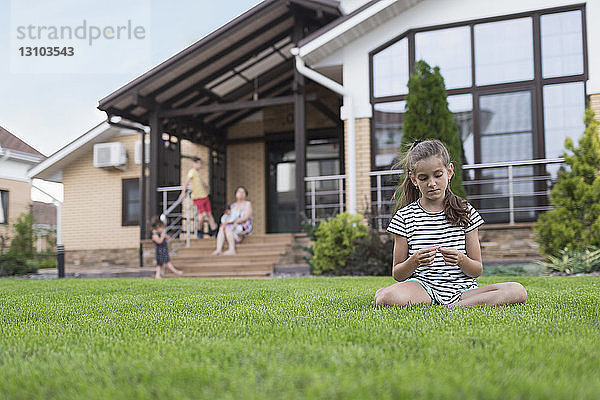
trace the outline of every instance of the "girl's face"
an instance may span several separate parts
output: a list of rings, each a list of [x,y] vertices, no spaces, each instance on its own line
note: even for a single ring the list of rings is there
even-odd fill
[[[162,234],[163,230],[164,230],[164,226],[161,225],[156,227],[156,231],[160,234]]]
[[[245,200],[246,198],[246,193],[244,189],[242,188],[238,188],[236,192],[236,199],[239,201]]]
[[[430,201],[434,201],[443,200],[445,195],[445,191],[453,174],[453,167],[452,163],[446,166],[442,162],[439,157],[431,156],[416,163],[413,172],[408,174],[413,184],[419,189],[421,196]]]

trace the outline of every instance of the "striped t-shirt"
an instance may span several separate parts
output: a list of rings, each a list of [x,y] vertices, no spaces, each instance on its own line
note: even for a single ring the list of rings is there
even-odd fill
[[[452,225],[447,221],[443,210],[438,212],[431,212],[424,210],[418,200],[397,211],[390,222],[387,231],[406,238],[408,243],[408,258],[419,250],[436,245],[443,247],[457,249],[466,255],[465,233],[481,226],[484,222],[480,215],[472,206],[468,204],[470,222],[467,227]],[[423,282],[430,287],[433,292],[435,302],[447,304],[457,301],[463,291],[476,287],[475,279],[466,275],[458,265],[453,266],[445,265],[442,254],[438,251],[435,256],[433,264],[426,266],[420,266],[416,269],[411,277]]]

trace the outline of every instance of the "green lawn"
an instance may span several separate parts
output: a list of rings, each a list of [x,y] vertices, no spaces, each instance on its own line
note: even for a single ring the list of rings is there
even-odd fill
[[[600,277],[516,277],[530,292],[525,306],[467,309],[420,306],[403,309],[375,309],[371,304],[374,290],[393,281],[389,278],[313,278],[260,280],[140,279],[33,281],[10,279],[0,279],[0,398],[80,398],[84,399],[187,398],[263,399],[268,398],[376,399],[421,397],[431,399],[575,399],[600,398]],[[512,279],[482,278],[479,285]]]

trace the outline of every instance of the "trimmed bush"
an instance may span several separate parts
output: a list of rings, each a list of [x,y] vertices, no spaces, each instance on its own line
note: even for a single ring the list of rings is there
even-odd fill
[[[355,246],[354,251],[344,266],[338,269],[339,273],[335,275],[351,275],[374,276],[390,276],[393,262],[393,249],[394,245],[393,238],[388,234],[382,234],[373,229],[370,229],[368,235],[355,241]]]
[[[312,273],[317,275],[324,274],[331,274],[338,270],[345,265],[348,259],[352,254],[355,248],[355,242],[359,239],[366,237],[368,234],[368,227],[361,223],[362,219],[360,216],[353,216],[346,212],[344,212],[329,220],[320,223],[314,235],[315,241],[313,249],[314,255],[310,262]]]

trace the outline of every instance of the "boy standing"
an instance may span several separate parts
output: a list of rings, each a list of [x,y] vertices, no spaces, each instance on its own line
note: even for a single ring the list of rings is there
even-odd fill
[[[181,193],[180,198],[184,196],[187,187],[191,184],[191,198],[198,210],[198,226],[199,224],[198,236],[200,239],[203,235],[201,229],[203,221],[207,219],[209,223],[211,236],[215,236],[217,231],[217,225],[212,215],[210,202],[208,197],[209,193],[209,187],[207,183],[200,178],[200,170],[202,166],[202,160],[195,156],[193,159],[193,167],[189,171]]]

